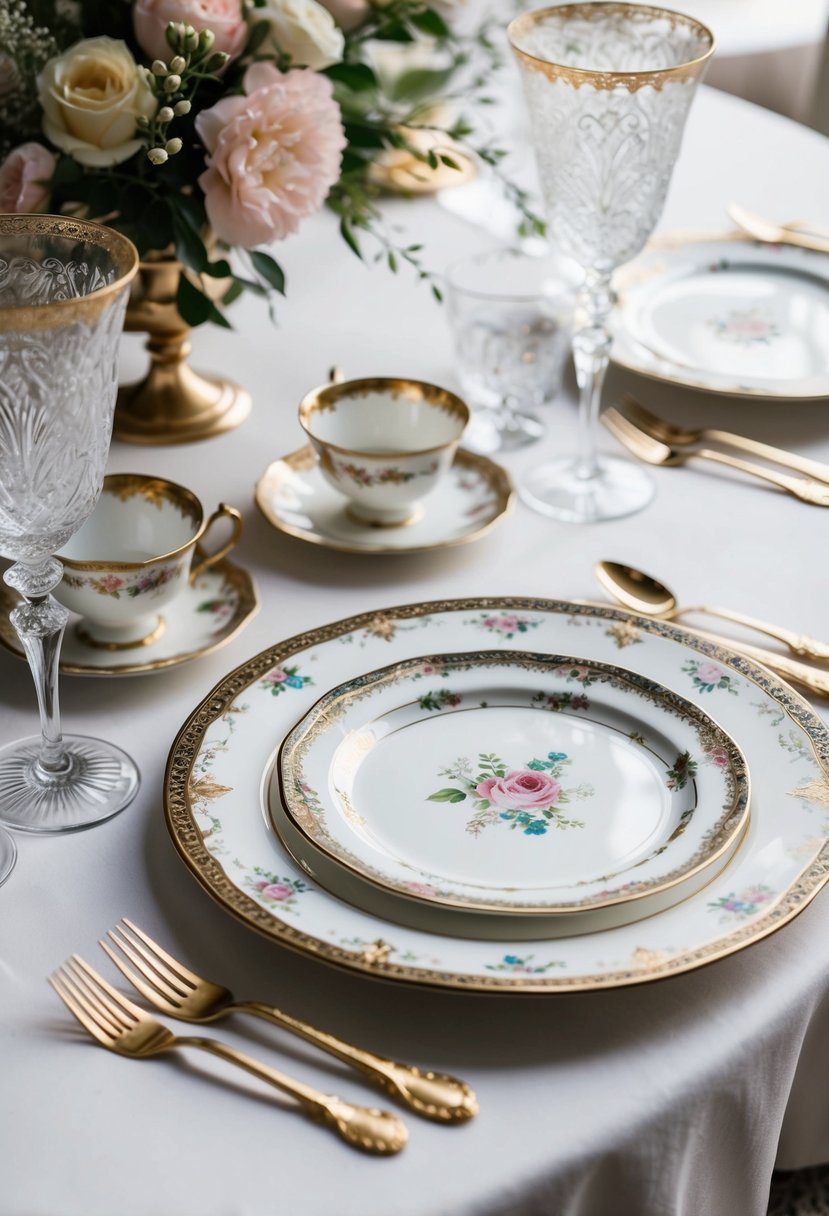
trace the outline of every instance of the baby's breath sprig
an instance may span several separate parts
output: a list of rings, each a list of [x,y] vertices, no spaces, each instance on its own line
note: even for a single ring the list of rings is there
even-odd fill
[[[182,150],[183,142],[181,138],[170,134],[169,128],[175,120],[190,113],[195,94],[202,80],[215,79],[230,57],[225,52],[214,52],[215,35],[209,29],[198,32],[190,25],[170,22],[165,36],[173,54],[168,62],[156,58],[149,69],[143,69],[148,84],[159,105],[153,117],[139,117],[138,124],[147,148],[147,157],[153,165],[161,165]]]

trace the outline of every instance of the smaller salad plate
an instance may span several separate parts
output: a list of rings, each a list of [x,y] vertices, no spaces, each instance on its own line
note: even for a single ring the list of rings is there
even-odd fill
[[[423,504],[423,515],[407,526],[379,527],[357,521],[346,512],[348,500],[331,487],[319,469],[314,451],[307,446],[271,464],[256,486],[256,502],[268,522],[279,531],[311,543],[338,550],[371,554],[410,553],[467,543],[484,535],[511,510],[513,493],[509,475],[499,465],[484,457],[459,448],[452,466]]]
[[[198,576],[194,584],[186,587],[164,611],[164,630],[154,642],[124,649],[111,650],[83,641],[82,618],[72,613],[61,647],[60,669],[61,673],[93,676],[108,675],[146,674],[177,665],[205,655],[228,643],[255,615],[260,605],[252,575],[225,558]],[[21,659],[26,659],[20,641],[7,615],[19,600],[18,594],[0,582],[0,644]]]
[[[484,651],[417,658],[351,679],[323,696],[286,736],[270,779],[269,806],[272,823],[288,850],[313,878],[348,902],[402,922],[460,936],[544,938],[576,934],[632,922],[671,906],[700,889],[726,866],[741,842],[749,817],[749,782],[745,761],[732,739],[700,708],[649,679],[620,667],[558,655]]]
[[[730,233],[702,239],[679,235],[658,237],[644,253],[621,270],[613,281],[619,297],[613,317],[613,360],[622,366],[660,380],[726,394],[772,398],[825,398],[829,393],[829,254],[789,246],[760,243]]]

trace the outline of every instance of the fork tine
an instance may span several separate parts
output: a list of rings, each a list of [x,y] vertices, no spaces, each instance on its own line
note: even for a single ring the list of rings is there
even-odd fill
[[[154,973],[150,974],[146,962],[140,961],[139,957],[131,948],[128,942],[117,937],[113,932],[109,930],[108,935],[117,945],[135,964],[140,970],[136,970],[128,964],[122,956],[114,951],[105,940],[99,938],[99,944],[110,959],[126,978],[151,1004],[156,1002],[160,997],[172,1004],[178,1005],[180,1001],[180,994]]]
[[[134,1025],[144,1016],[143,1011],[106,982],[93,968],[77,955],[73,954],[70,961],[96,997],[111,1010],[112,1014],[130,1026]]]
[[[101,1027],[91,1018],[69,990],[58,973],[54,973],[48,977],[48,981],[60,999],[76,1019],[88,1033],[98,1041],[107,1044],[111,1037],[108,1032],[103,1031]]]
[[[166,963],[173,973],[172,978],[185,982],[191,987],[196,987],[200,981],[200,977],[189,970],[175,958],[169,954],[148,935],[126,917],[121,917],[121,924],[126,926],[152,953],[158,959]],[[159,964],[153,963],[158,968]]]
[[[61,967],[54,975],[56,991],[59,983],[61,987],[59,993],[85,1027],[101,1041],[113,1039],[123,1032],[123,1027],[111,1019],[105,1010],[101,1009],[86,993],[79,988],[65,968]]]
[[[108,936],[131,958],[133,963],[154,983],[157,976],[161,988],[168,988],[172,999],[187,996],[195,986],[196,976],[193,983],[179,975],[138,938],[132,935],[123,923],[108,932]]]

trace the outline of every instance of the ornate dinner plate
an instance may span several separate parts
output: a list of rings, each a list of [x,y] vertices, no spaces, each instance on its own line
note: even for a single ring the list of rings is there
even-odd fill
[[[513,491],[508,473],[496,463],[483,456],[458,448],[452,467],[423,503],[423,514],[411,524],[398,527],[378,527],[358,522],[346,512],[347,500],[332,487],[320,471],[315,453],[308,445],[272,463],[257,484],[255,498],[260,511],[275,529],[304,541],[336,550],[372,554],[413,553],[467,543],[484,535],[502,519],[512,507]]]
[[[645,252],[620,271],[615,279],[618,301],[613,316],[613,361],[649,377],[713,392],[775,398],[812,398],[829,396],[829,255],[805,249],[757,242],[730,234],[702,239],[679,235],[658,238]]]
[[[88,676],[116,676],[153,673],[209,654],[230,642],[259,611],[259,600],[253,577],[248,571],[225,558],[200,574],[193,584],[186,587],[165,611],[165,628],[160,637],[151,643],[117,650],[96,646],[84,640],[77,628],[84,619],[72,613],[61,647],[60,673]],[[0,644],[17,657],[26,660],[19,637],[9,619],[9,613],[20,600],[18,594],[0,581]]]
[[[482,651],[406,660],[353,679],[325,694],[285,738],[269,789],[269,812],[279,836],[307,873],[334,893],[368,911],[421,928],[473,937],[558,937],[627,923],[670,906],[702,887],[732,858],[748,820],[748,776],[738,747],[702,709],[650,679],[615,665],[523,651]]]
[[[165,780],[165,813],[173,841],[195,878],[222,907],[269,938],[318,959],[388,980],[485,992],[560,992],[630,985],[687,971],[758,941],[790,920],[817,894],[829,874],[829,732],[805,700],[758,665],[674,625],[636,617],[619,609],[548,600],[497,598],[415,604],[356,616],[275,644],[230,673],[191,714],[172,745]],[[396,925],[347,905],[316,885],[289,855],[270,826],[265,805],[274,747],[326,690],[379,667],[430,653],[466,652],[482,644],[488,649],[582,655],[589,662],[616,663],[623,652],[625,665],[707,709],[741,748],[752,776],[752,815],[744,841],[729,865],[712,883],[685,901],[644,921],[591,934],[531,943],[461,939]],[[567,686],[575,695],[585,691],[578,671]]]

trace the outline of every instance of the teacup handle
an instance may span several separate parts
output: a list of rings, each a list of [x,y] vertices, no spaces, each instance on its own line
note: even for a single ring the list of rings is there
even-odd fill
[[[243,524],[241,512],[225,503],[221,503],[209,518],[202,534],[201,541],[205,538],[214,524],[222,518],[230,519],[233,525],[232,534],[226,543],[214,553],[207,555],[193,565],[190,572],[189,581],[191,586],[200,575],[224,557],[237,543],[241,535]]]

